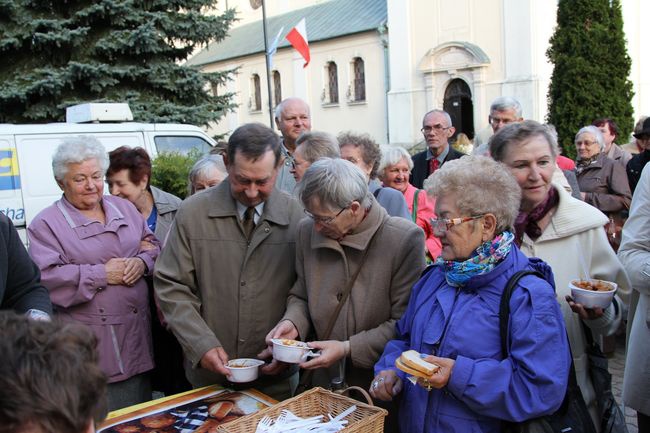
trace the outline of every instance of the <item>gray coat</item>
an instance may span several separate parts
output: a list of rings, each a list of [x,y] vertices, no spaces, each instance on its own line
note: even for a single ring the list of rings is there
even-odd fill
[[[297,237],[296,270],[298,277],[290,292],[285,317],[294,323],[303,339],[307,338],[313,328],[316,340],[322,339],[328,323],[338,303],[337,295],[342,291],[359,266],[365,249],[371,246],[362,269],[353,286],[349,299],[343,307],[329,339],[350,342],[350,357],[352,376],[372,376],[372,368],[383,351],[385,344],[395,336],[395,323],[405,311],[413,284],[417,281],[425,266],[424,257],[424,233],[419,227],[406,219],[388,216],[385,210],[374,201],[369,213],[354,232],[346,236],[340,242],[326,237],[315,231],[311,219],[301,221]],[[329,377],[322,372],[315,375],[314,385],[329,385]],[[355,384],[355,377],[346,377],[349,384]]]
[[[162,242],[164,243],[177,211],[183,201],[174,195],[166,192],[154,186],[150,186],[153,197],[155,207],[158,214],[154,235]]]
[[[265,203],[263,212],[254,230],[251,242],[247,242],[228,181],[224,181],[218,186],[186,199],[178,211],[165,247],[156,264],[154,275],[154,284],[160,307],[171,329],[178,339],[192,368],[187,371],[188,378],[195,387],[223,381],[223,377],[197,367],[204,354],[212,348],[222,347],[231,358],[253,358],[266,347],[264,337],[278,323],[285,311],[285,300],[296,278],[295,267],[295,230],[303,213],[296,200],[276,188]]]
[[[630,305],[628,319],[628,334],[627,354],[623,388],[623,399],[626,405],[646,415],[650,415],[650,169],[647,165],[643,172],[631,204],[630,216],[623,229],[622,240],[618,254],[626,270],[634,288]]]

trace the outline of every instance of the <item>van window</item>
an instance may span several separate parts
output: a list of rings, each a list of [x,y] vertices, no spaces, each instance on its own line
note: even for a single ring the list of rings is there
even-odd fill
[[[211,147],[210,143],[200,137],[190,136],[155,136],[154,139],[157,153],[168,152],[178,152],[185,155],[195,148],[199,150],[203,154],[210,152]]]

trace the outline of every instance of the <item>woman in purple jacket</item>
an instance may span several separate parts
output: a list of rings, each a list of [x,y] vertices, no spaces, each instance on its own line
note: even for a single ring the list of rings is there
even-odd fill
[[[442,244],[441,257],[413,288],[407,311],[397,324],[397,339],[390,341],[375,368],[376,376],[370,388],[373,396],[387,401],[401,393],[399,420],[402,433],[441,432],[500,432],[502,421],[521,421],[552,413],[559,408],[565,394],[571,362],[564,322],[554,293],[552,273],[545,263],[525,257],[516,247],[511,229],[519,208],[521,189],[504,165],[485,157],[468,156],[448,163],[424,184],[428,193],[436,197],[436,219],[431,222]],[[508,280],[520,270],[538,270],[545,276],[545,280],[534,276],[524,276],[516,286],[510,299],[509,354],[505,359],[501,353],[499,322],[499,303]],[[411,348],[425,355],[425,360],[441,366],[440,370],[428,379],[413,383],[393,365],[401,353]]]
[[[159,243],[134,205],[125,199],[104,195],[104,175],[108,165],[108,156],[102,144],[92,137],[66,138],[54,153],[52,165],[55,179],[63,191],[62,198],[38,214],[28,228],[31,256],[40,269],[42,283],[49,291],[56,313],[61,319],[84,323],[94,331],[99,341],[98,345],[100,365],[109,380],[108,393],[109,409],[113,410],[152,399],[147,373],[153,366],[147,284],[143,277],[152,273],[154,262],[159,252]]]

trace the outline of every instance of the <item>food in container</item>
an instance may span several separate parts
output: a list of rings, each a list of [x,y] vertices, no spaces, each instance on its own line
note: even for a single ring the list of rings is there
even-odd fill
[[[225,366],[230,372],[229,381],[236,383],[242,383],[254,381],[258,378],[259,371],[259,367],[264,364],[264,361],[246,358],[230,360]]]
[[[279,361],[290,363],[300,363],[306,361],[308,357],[315,357],[321,354],[317,352],[312,352],[310,347],[306,343],[294,340],[286,339],[272,339],[273,347],[273,358]]]
[[[611,303],[617,288],[617,284],[612,282],[595,279],[579,279],[570,281],[569,286],[571,290],[571,295],[575,302],[582,305],[586,308],[607,308]]]

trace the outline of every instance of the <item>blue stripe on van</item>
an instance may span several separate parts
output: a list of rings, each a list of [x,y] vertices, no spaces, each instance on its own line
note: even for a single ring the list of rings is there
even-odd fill
[[[0,176],[0,190],[13,190],[21,188],[21,184],[20,175],[16,175],[14,176]]]

